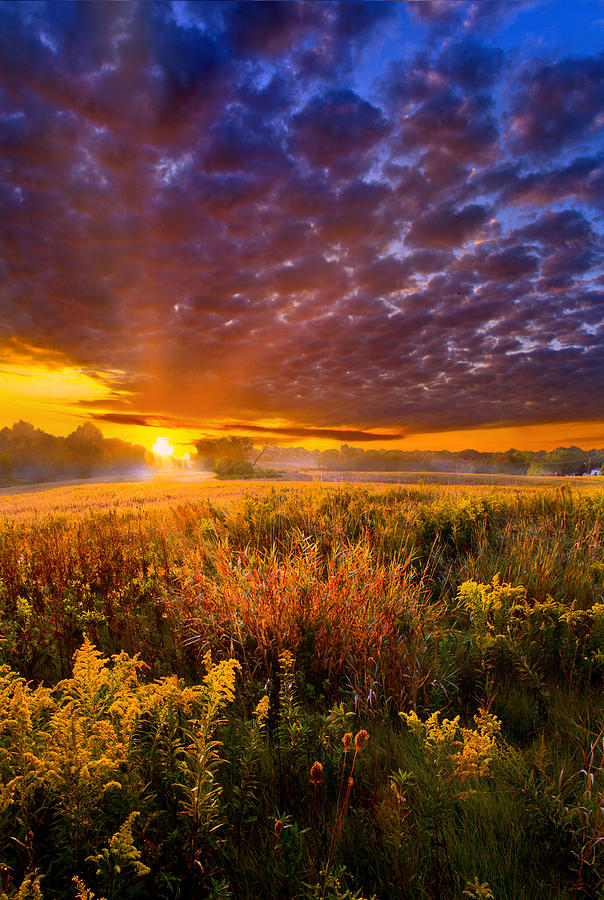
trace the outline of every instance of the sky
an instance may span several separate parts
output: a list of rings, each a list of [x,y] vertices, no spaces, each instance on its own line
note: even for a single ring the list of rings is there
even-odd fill
[[[598,0],[478,0],[474,2],[292,2],[7,2],[0,9],[0,428],[21,418],[62,435],[91,420],[103,433],[150,446],[162,434],[182,452],[195,437],[250,435],[255,443],[436,449],[551,449],[559,445],[604,446],[604,272],[602,250],[604,191],[604,5]]]

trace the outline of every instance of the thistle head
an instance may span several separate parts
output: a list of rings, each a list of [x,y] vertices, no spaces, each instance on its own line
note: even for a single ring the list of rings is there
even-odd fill
[[[362,729],[357,734],[355,738],[355,749],[358,751],[362,750],[366,743],[369,738],[369,734],[366,730]]]
[[[311,783],[315,786],[319,784],[323,781],[323,767],[321,763],[315,760],[310,770],[310,779]]]
[[[343,744],[346,751],[349,750],[352,744],[353,737],[352,733],[346,733],[342,739]]]
[[[279,819],[275,821],[274,828],[274,832],[276,837],[279,838],[281,834],[283,827],[283,825],[282,820]]]

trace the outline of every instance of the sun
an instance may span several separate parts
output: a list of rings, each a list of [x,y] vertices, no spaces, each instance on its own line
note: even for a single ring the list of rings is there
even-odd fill
[[[174,451],[174,448],[165,437],[158,437],[153,445],[152,449],[155,454],[162,457],[167,457],[172,455]]]

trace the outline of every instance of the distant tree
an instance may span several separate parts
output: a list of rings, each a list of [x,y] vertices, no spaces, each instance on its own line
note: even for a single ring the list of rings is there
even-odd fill
[[[340,451],[336,449],[331,449],[320,452],[319,456],[318,463],[321,469],[330,470],[343,468],[342,467]]]
[[[588,454],[580,448],[574,445],[570,447],[559,447],[552,451],[548,456],[554,470],[561,475],[566,475],[581,474],[587,470]]]
[[[223,437],[216,439],[203,439],[193,442],[196,449],[198,464],[205,468],[214,469],[220,463],[230,463],[249,462],[253,452],[253,443],[249,438],[241,437]]]
[[[519,474],[526,475],[530,462],[530,453],[519,451],[515,449],[511,449],[498,456],[497,465],[497,471],[502,473],[511,474]]]
[[[89,475],[103,462],[103,436],[101,431],[91,423],[86,423],[81,425],[65,439],[67,450],[80,476],[85,477]]]
[[[84,447],[95,446],[101,445],[104,439],[103,435],[100,429],[89,421],[80,426],[67,437],[67,441]]]
[[[539,462],[532,462],[529,467],[527,471],[527,475],[532,476],[540,476],[552,473],[546,472],[545,468],[543,464]]]
[[[99,429],[91,423],[84,423],[66,437],[54,436],[34,427],[29,423],[20,420],[11,427],[0,429],[0,459],[9,460],[0,465],[0,478],[6,478],[5,472],[9,471],[9,463],[12,477],[29,481],[42,481],[87,476],[94,472],[128,468],[143,465],[145,461],[145,448],[115,438],[105,439]]]
[[[13,471],[13,465],[12,461],[9,456],[5,453],[0,453],[0,482],[5,482],[9,481],[12,477]]]

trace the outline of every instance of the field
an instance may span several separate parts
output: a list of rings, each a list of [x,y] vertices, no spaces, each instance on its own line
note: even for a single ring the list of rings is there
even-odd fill
[[[604,896],[604,495],[601,479],[519,479],[407,485],[232,482],[161,479],[148,483],[69,486],[0,497],[0,898],[371,898],[600,898]]]

